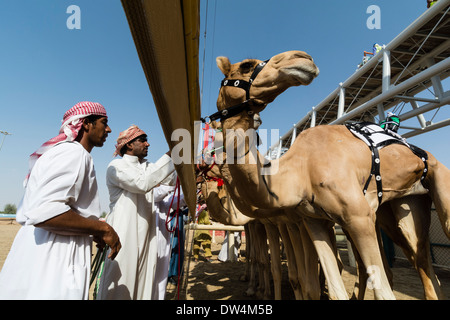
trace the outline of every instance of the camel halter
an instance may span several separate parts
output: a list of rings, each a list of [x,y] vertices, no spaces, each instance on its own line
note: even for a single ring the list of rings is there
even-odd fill
[[[250,108],[252,100],[250,97],[250,89],[253,82],[257,76],[268,62],[271,59],[268,59],[258,64],[255,68],[249,80],[249,81],[242,80],[226,79],[222,80],[221,84],[221,88],[225,86],[237,87],[245,90],[246,94],[246,99],[244,102],[217,112],[200,120],[204,123],[208,122],[205,119],[209,119],[208,123],[215,120],[219,119],[222,121],[226,119],[234,116],[244,111],[248,111],[248,114],[253,114],[253,112]]]

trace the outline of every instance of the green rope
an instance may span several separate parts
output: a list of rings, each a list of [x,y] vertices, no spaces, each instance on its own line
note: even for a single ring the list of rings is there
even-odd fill
[[[223,148],[223,146],[220,147],[216,148],[215,148],[211,150],[212,151],[207,150],[204,152],[211,153],[215,152],[215,151]]]
[[[97,279],[93,292],[93,299],[96,300],[97,298],[97,296],[100,280],[104,270],[104,260],[102,264],[101,263],[101,268],[99,273]]]
[[[107,246],[102,250],[98,250],[95,257],[94,258],[92,265],[91,273],[90,284],[89,286],[91,286],[94,281],[95,280],[100,269],[103,266],[106,255],[107,249],[108,251],[108,246]]]

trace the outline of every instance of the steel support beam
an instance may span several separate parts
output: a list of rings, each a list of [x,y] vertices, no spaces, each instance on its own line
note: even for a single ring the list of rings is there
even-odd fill
[[[356,108],[344,115],[340,118],[330,123],[331,124],[341,124],[374,106],[395,96],[407,90],[411,87],[420,83],[444,71],[450,67],[450,57],[449,57],[416,75],[395,86],[391,86],[389,90],[375,97],[371,100],[367,102]]]

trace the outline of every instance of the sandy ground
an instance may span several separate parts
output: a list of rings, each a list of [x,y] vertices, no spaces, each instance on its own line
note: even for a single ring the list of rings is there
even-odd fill
[[[5,260],[7,256],[16,234],[20,227],[14,220],[10,219],[0,219],[0,269],[2,268]]]
[[[186,253],[185,271],[181,286],[179,290],[173,286],[168,286],[167,300],[192,300],[252,300],[258,299],[262,297],[249,297],[245,295],[249,282],[240,281],[240,277],[245,273],[245,239],[241,248],[241,256],[238,262],[221,262],[217,260],[223,237],[216,237],[212,246],[213,262],[205,262],[201,257],[199,262],[193,262],[189,250]],[[423,300],[423,289],[417,273],[408,262],[401,260],[396,260],[392,269],[394,274],[394,294],[398,300]],[[20,226],[7,220],[0,220],[0,267],[1,269],[17,232]],[[349,295],[352,291],[356,278],[355,268],[349,267],[345,246],[340,245],[340,253],[343,261],[346,265],[342,275]],[[435,268],[446,298],[450,299],[450,269]],[[294,297],[287,278],[287,272],[286,261],[283,261],[283,273],[282,294],[283,300],[292,300]],[[367,290],[365,299],[372,300],[373,296],[371,291]],[[190,242],[186,247],[190,250]]]
[[[182,280],[182,285],[179,289],[168,285],[167,299],[196,300],[249,300],[262,299],[262,296],[249,297],[244,294],[248,287],[248,282],[239,280],[245,273],[246,258],[245,245],[245,237],[241,250],[241,256],[237,262],[221,262],[217,260],[224,237],[215,237],[216,243],[212,243],[213,262],[207,262],[200,258],[198,262],[194,262],[188,251],[185,258],[185,269],[190,270]],[[397,300],[424,300],[423,286],[417,273],[406,260],[397,260],[392,269],[394,276],[394,294]],[[349,296],[351,296],[356,280],[356,268],[348,266],[348,257],[345,243],[338,244],[341,258],[345,265],[342,276]],[[434,268],[440,281],[446,300],[450,299],[450,269]],[[282,300],[295,300],[293,292],[288,281],[286,260],[283,260]],[[367,289],[365,299],[374,300],[373,292]],[[189,242],[186,247],[189,249]]]

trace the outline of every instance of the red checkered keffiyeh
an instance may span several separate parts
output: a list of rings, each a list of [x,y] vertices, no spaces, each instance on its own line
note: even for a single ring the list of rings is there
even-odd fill
[[[146,135],[147,134],[138,127],[139,126],[133,125],[126,129],[127,130],[121,132],[118,137],[116,146],[116,150],[113,155],[114,157],[118,155],[123,156],[122,152],[121,154],[121,149],[128,143],[134,139],[142,135]]]
[[[49,140],[43,144],[30,156],[29,163],[29,172],[23,184],[26,185],[29,176],[34,165],[38,158],[56,144],[63,141],[74,141],[77,137],[83,123],[81,120],[91,115],[107,116],[105,108],[100,103],[85,101],[84,102],[80,102],[75,105],[64,114],[61,127],[59,131],[59,135]]]

